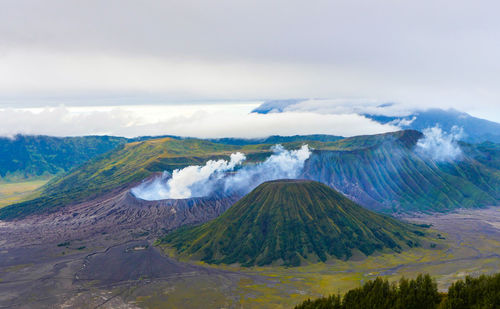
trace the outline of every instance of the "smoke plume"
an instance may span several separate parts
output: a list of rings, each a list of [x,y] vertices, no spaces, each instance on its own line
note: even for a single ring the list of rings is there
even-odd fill
[[[132,189],[132,193],[136,196],[143,199],[148,200],[169,199],[167,198],[178,199],[187,198],[197,196],[205,196],[210,194],[213,189],[213,185],[225,176],[225,172],[233,170],[236,166],[241,164],[246,158],[244,154],[237,152],[230,155],[230,161],[222,160],[210,160],[203,166],[191,166],[181,169],[174,170],[171,177],[165,182],[166,178],[168,178],[168,174],[164,173],[162,177],[156,179],[149,183],[144,183],[139,186]]]
[[[225,160],[209,161],[203,166],[189,166],[182,169],[174,170],[171,176],[167,173],[149,182],[144,183],[132,189],[132,193],[137,197],[146,200],[175,199],[209,196],[215,193],[234,194],[245,194],[263,182],[283,178],[297,178],[302,170],[304,163],[309,157],[311,152],[307,144],[296,150],[286,150],[280,145],[276,145],[272,148],[273,154],[262,163],[250,164],[240,167],[242,163],[246,158],[242,153],[235,153],[231,155],[230,161]]]
[[[417,143],[417,152],[426,157],[438,162],[453,161],[459,158],[463,154],[457,142],[463,135],[463,130],[454,125],[449,133],[443,132],[439,125],[431,128],[428,128],[423,131],[424,135]]]
[[[273,149],[274,154],[267,158],[264,162],[253,165],[247,165],[234,174],[224,179],[224,191],[227,193],[237,192],[241,194],[245,194],[263,182],[278,179],[292,179],[297,178],[302,170],[304,163],[309,157],[311,153],[309,149],[308,145],[304,145],[298,150],[287,151],[280,145],[275,145]]]

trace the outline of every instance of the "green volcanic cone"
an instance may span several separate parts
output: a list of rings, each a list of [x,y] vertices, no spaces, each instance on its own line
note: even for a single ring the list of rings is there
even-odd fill
[[[400,252],[403,248],[417,246],[420,232],[413,226],[365,209],[329,187],[318,182],[302,180],[279,180],[263,183],[243,198],[218,218],[203,225],[179,230],[167,235],[162,241],[174,247],[180,255],[198,258],[208,263],[239,263],[244,266],[275,264],[290,266],[298,266],[304,261],[325,261],[330,257],[347,260],[356,251],[369,255],[376,251],[385,249]]]

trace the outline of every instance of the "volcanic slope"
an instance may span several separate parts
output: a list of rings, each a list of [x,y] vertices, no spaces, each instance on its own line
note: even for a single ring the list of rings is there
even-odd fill
[[[253,145],[246,148],[238,146],[224,145],[196,139],[185,139],[162,138],[136,142],[128,143],[119,147],[113,151],[100,156],[54,180],[44,187],[38,198],[2,208],[0,212],[0,219],[6,219],[21,218],[33,214],[56,211],[62,207],[98,198],[112,191],[126,189],[157,172],[169,171],[191,165],[200,165],[209,160],[219,159],[223,158],[227,159],[232,152],[241,151],[246,153],[248,161],[261,160],[260,156],[270,155],[269,145],[262,149]]]
[[[328,185],[369,209],[384,212],[446,211],[461,207],[476,207],[500,204],[500,145],[493,143],[473,144],[459,143],[463,154],[458,160],[447,162],[437,162],[422,155],[416,149],[416,144],[424,135],[417,131],[408,130],[383,134],[353,137],[329,142],[311,141],[296,141],[282,144],[286,149],[296,149],[307,143],[314,150],[311,156],[305,163],[302,178],[318,181]],[[80,166],[53,180],[42,188],[38,197],[32,200],[10,205],[0,209],[0,220],[18,219],[30,215],[56,211],[63,207],[99,198],[111,192],[129,189],[141,181],[162,172],[193,165],[203,165],[207,160],[228,159],[230,154],[239,151],[245,153],[248,163],[263,161],[271,154],[272,144],[240,145],[231,145],[196,139],[159,138],[125,144]]]
[[[60,208],[98,198],[113,191],[120,191],[132,187],[142,180],[164,171],[172,172],[174,169],[183,168],[190,165],[202,165],[209,160],[228,159],[231,153],[238,152],[244,153],[247,159],[245,163],[263,161],[272,154],[271,147],[275,144],[239,145],[233,145],[217,143],[193,138],[180,138],[166,137],[132,142],[121,145],[112,151],[97,157],[53,180],[42,189],[38,197],[32,200],[10,205],[0,210],[0,220],[8,220],[22,218],[30,215],[56,211]],[[321,148],[324,143],[316,141],[297,141],[292,137],[292,142],[282,145],[288,149],[296,149],[305,144],[315,147]],[[305,140],[308,136],[301,136]]]
[[[497,144],[490,143],[476,144],[458,143],[463,154],[454,161],[436,161],[417,151],[417,142],[424,136],[418,131],[407,130],[386,134],[354,137],[339,141],[335,144],[342,147],[317,149],[305,164],[302,177],[324,183],[341,192],[358,203],[372,210],[390,213],[398,212],[433,211],[447,211],[462,207],[476,207],[496,205],[500,204],[500,171],[498,163],[499,148]]]
[[[305,180],[278,180],[263,183],[239,201],[218,218],[203,225],[178,230],[166,235],[161,241],[174,247],[180,255],[202,260],[208,263],[240,264],[245,266],[275,264],[289,266],[297,266],[306,260],[311,262],[324,261],[330,258],[349,259],[357,250],[366,255],[386,249],[398,252],[407,247],[419,246],[419,235],[424,235],[418,227],[398,221],[387,216],[377,214],[363,208],[327,186],[317,182]]]

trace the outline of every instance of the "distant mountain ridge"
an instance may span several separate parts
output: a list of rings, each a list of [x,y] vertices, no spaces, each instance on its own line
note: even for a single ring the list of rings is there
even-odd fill
[[[459,143],[463,156],[458,160],[437,162],[416,151],[416,143],[424,137],[422,133],[411,129],[390,133],[360,136],[325,142],[317,141],[301,141],[282,143],[286,149],[299,149],[304,142],[314,149],[310,158],[306,160],[301,177],[324,183],[347,196],[366,208],[382,212],[447,211],[461,207],[480,207],[500,204],[500,145],[493,143],[471,144]],[[128,143],[95,158],[54,180],[45,187],[38,198],[9,206],[0,209],[0,219],[13,219],[35,214],[55,211],[67,205],[93,199],[116,189],[129,187],[157,173],[193,165],[202,165],[209,160],[228,159],[231,153],[242,152],[246,154],[248,164],[263,161],[272,154],[269,144],[232,145],[197,139],[160,138]]]
[[[465,133],[461,140],[475,143],[488,141],[500,143],[500,123],[475,117],[463,112],[453,109],[444,110],[436,108],[420,110],[416,110],[405,116],[394,116],[389,110],[396,104],[390,103],[377,105],[378,111],[376,114],[364,111],[359,107],[354,112],[373,120],[382,124],[391,124],[398,125],[403,129],[411,129],[421,131],[429,127],[440,126],[445,132],[450,132],[453,126],[461,127]],[[288,110],[303,110],[300,105],[308,100],[306,99],[288,99],[284,100],[274,100],[265,102],[251,112],[262,114],[286,112]],[[304,106],[304,110],[314,112],[315,108]]]
[[[245,138],[223,138],[207,139],[215,143],[219,143],[231,145],[245,145],[268,144],[272,144],[285,143],[307,141],[311,141],[330,142],[339,140],[345,137],[340,136],[321,134],[314,134],[312,135],[301,135],[285,136],[275,135],[263,138],[243,139]]]
[[[292,99],[272,100],[264,102],[258,107],[251,112],[255,113],[266,114],[268,113],[275,112],[282,112],[288,107],[297,104],[306,100],[307,99],[298,98],[296,99]]]
[[[18,179],[55,174],[67,171],[99,155],[109,151],[122,144],[127,142],[127,138],[108,136],[61,137],[45,136],[17,135],[12,138],[0,137],[0,179]]]
[[[396,117],[380,116],[367,114],[363,115],[380,123],[399,123],[404,120],[410,123],[404,127],[420,131],[430,127],[439,126],[445,131],[450,132],[454,126],[462,128],[465,134],[461,139],[471,142],[483,142],[485,141],[500,142],[500,123],[474,117],[466,113],[453,109],[446,110],[438,109],[427,109],[429,110],[417,111],[405,117]]]

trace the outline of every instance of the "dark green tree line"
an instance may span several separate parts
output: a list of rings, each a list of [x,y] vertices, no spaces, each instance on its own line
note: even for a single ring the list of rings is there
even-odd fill
[[[447,293],[438,293],[436,282],[427,274],[411,279],[401,278],[398,283],[390,283],[386,280],[379,278],[367,282],[360,287],[348,291],[344,296],[334,295],[313,300],[308,299],[294,308],[299,309],[353,309],[357,308],[370,309],[495,309],[500,308],[500,274],[487,276],[483,275],[477,278],[467,276],[465,280],[459,280],[450,286]]]

